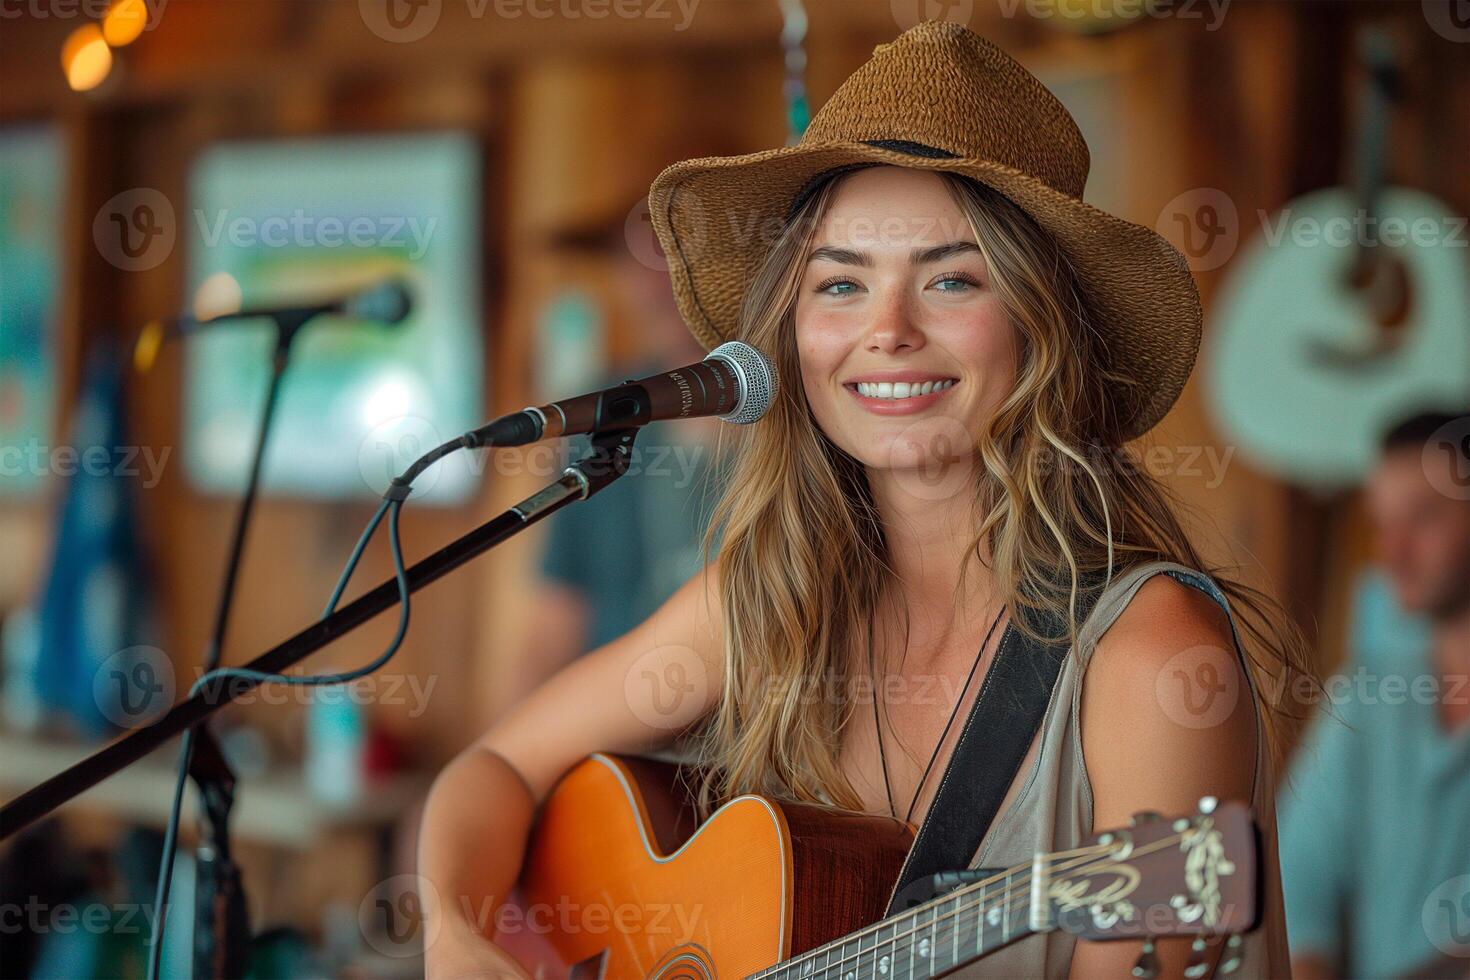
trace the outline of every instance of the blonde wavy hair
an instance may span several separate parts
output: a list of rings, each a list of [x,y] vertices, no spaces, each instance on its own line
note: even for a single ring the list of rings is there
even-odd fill
[[[757,792],[793,800],[859,810],[861,801],[839,766],[840,737],[855,715],[849,687],[828,682],[875,670],[869,628],[892,583],[884,532],[862,464],[828,440],[811,414],[802,385],[793,314],[811,239],[843,177],[837,176],[809,198],[786,225],[748,289],[741,318],[741,338],[773,356],[784,384],[763,422],[737,435],[706,549],[717,551],[726,683],[699,740],[705,770],[697,790],[705,808],[739,793]],[[1164,486],[1122,452],[1117,392],[1133,382],[1108,369],[1105,342],[1093,326],[1074,272],[1052,238],[1003,195],[965,177],[940,174],[973,229],[990,276],[1018,335],[1020,354],[1015,388],[994,413],[976,449],[973,558],[990,569],[1014,623],[1061,622],[1075,641],[1082,600],[1107,578],[1140,563],[1163,560],[1207,570],[1176,516],[1181,507]],[[1258,690],[1281,690],[1291,675],[1308,675],[1305,643],[1275,602],[1222,569],[1207,569],[1233,605]],[[1286,713],[1267,702],[1262,713],[1268,740],[1278,753],[1287,736]]]

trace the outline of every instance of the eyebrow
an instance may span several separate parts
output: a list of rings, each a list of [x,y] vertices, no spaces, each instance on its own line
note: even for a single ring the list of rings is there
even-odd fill
[[[913,251],[910,256],[911,265],[920,266],[943,260],[956,255],[967,254],[980,254],[980,249],[976,243],[968,241],[955,241],[937,246]],[[812,251],[807,262],[824,260],[846,265],[869,267],[873,265],[872,256],[868,253],[835,246],[821,246]]]

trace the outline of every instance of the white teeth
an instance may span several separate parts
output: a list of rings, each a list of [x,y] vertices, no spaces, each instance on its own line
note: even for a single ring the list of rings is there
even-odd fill
[[[856,387],[859,394],[865,397],[893,400],[926,395],[949,388],[956,383],[953,379],[939,381],[919,382],[857,382]]]

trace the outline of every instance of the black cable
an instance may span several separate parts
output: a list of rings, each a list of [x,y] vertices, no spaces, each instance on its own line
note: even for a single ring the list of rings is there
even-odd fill
[[[325,619],[334,612],[365,550],[386,512],[389,518],[389,541],[400,598],[400,617],[397,631],[385,651],[368,664],[350,671],[321,675],[284,675],[239,668],[221,668],[204,673],[191,687],[189,696],[196,694],[205,684],[230,678],[237,678],[299,686],[321,686],[349,682],[377,670],[396,654],[406,635],[410,617],[410,593],[401,546],[399,517],[413,478],[442,457],[464,446],[462,439],[438,447],[417,461],[400,477],[394,480],[385,498],[361,535],[343,571],[321,618]],[[190,729],[185,735],[163,847],[155,896],[155,910],[147,974],[150,980],[159,980],[164,926],[175,858],[183,797],[188,781],[187,761],[192,751],[194,730]]]
[[[205,684],[232,678],[300,686],[322,686],[349,682],[379,669],[396,654],[408,630],[411,602],[405,567],[402,557],[399,524],[400,511],[415,479],[432,464],[463,448],[488,448],[496,443],[501,431],[493,428],[498,422],[445,443],[424,454],[391,482],[382,502],[361,535],[320,618],[332,616],[364,552],[386,512],[389,518],[389,539],[400,596],[400,618],[397,632],[385,651],[368,664],[355,670],[323,675],[285,675],[240,668],[209,669],[191,686],[189,697],[196,695]],[[187,786],[189,761],[192,756],[195,728],[184,732],[177,777],[166,830],[155,897],[155,911],[147,975],[150,980],[159,980],[165,916],[176,854],[183,795]]]

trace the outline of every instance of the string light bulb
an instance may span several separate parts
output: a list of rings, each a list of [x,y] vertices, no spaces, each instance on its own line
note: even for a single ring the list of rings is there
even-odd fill
[[[62,47],[61,62],[69,87],[78,92],[91,90],[100,84],[109,75],[112,65],[112,54],[99,25],[90,23],[81,26],[71,33]]]
[[[102,32],[107,43],[115,49],[131,43],[139,37],[147,25],[148,9],[145,0],[112,0],[102,21]]]

